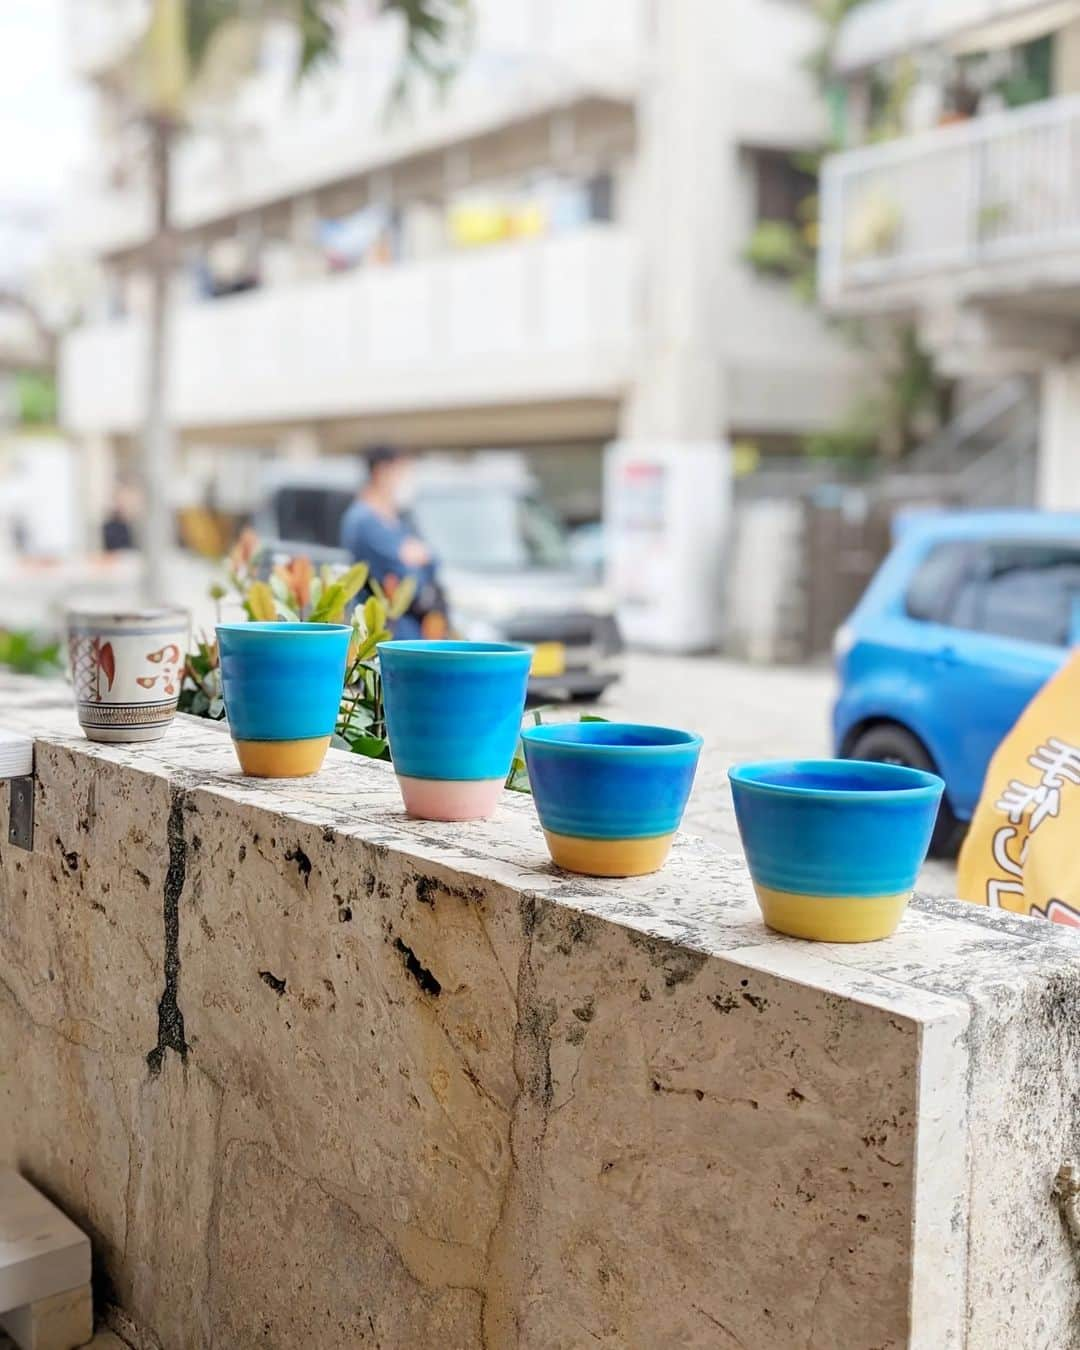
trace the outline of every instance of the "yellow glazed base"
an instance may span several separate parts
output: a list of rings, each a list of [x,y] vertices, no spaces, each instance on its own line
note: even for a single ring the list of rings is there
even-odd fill
[[[330,736],[287,741],[233,741],[243,773],[249,776],[280,778],[311,776],[319,771],[330,743]]]
[[[666,861],[675,833],[649,838],[621,840],[576,838],[545,831],[545,835],[553,861],[562,869],[586,875],[608,877],[621,877],[642,875],[658,871]]]
[[[883,897],[830,897],[806,896],[754,886],[766,925],[770,928],[787,935],[824,942],[847,943],[869,942],[887,938],[895,932],[911,896],[911,892]]]

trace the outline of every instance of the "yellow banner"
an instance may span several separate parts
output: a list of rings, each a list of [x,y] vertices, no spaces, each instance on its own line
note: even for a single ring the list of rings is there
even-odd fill
[[[995,753],[959,862],[958,889],[961,899],[1080,928],[1080,713],[1080,651],[1034,699]]]

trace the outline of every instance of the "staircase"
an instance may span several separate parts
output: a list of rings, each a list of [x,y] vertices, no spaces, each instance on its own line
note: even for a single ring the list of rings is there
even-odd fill
[[[1034,501],[1039,413],[1032,385],[1026,378],[1018,377],[1000,383],[971,402],[937,436],[911,454],[898,472],[883,480],[881,485],[890,497],[907,497],[918,487],[950,507],[986,508],[1031,506]]]

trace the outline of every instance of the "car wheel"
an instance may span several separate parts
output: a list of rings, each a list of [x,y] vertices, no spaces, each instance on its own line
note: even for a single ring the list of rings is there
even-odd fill
[[[849,751],[849,758],[895,764],[935,773],[939,771],[921,741],[903,727],[893,723],[881,723],[866,730],[857,737]],[[929,850],[931,856],[941,858],[956,857],[967,827],[954,814],[947,798],[943,797]]]

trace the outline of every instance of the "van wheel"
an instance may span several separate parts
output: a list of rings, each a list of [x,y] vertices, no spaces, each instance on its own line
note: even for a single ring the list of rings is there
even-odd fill
[[[882,723],[866,729],[856,738],[849,751],[849,757],[856,760],[874,761],[899,765],[936,773],[938,769],[924,746],[912,733],[896,723]],[[967,828],[954,814],[946,796],[943,796],[929,850],[931,857],[951,858],[957,855]]]

